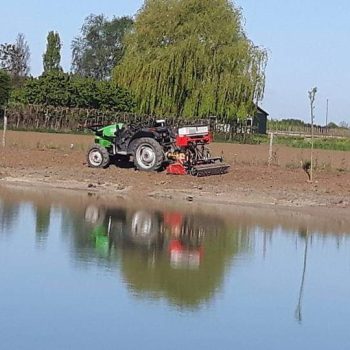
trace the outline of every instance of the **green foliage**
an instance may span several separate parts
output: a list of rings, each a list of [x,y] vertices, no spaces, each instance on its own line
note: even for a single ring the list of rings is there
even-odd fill
[[[292,119],[288,119],[274,120],[275,119],[268,120],[268,129],[271,130],[287,130],[291,128],[296,128],[296,129],[300,128],[304,128],[312,125],[310,124],[306,124],[303,120],[290,118]]]
[[[314,148],[317,149],[329,150],[340,151],[350,151],[350,138],[315,138],[314,141]],[[279,136],[275,138],[275,142],[279,144],[283,144],[289,146],[297,148],[304,148],[309,149],[311,146],[311,138],[295,137],[285,137]]]
[[[38,78],[30,78],[26,83],[24,88],[25,94],[27,101],[31,104],[40,104],[56,106],[68,106],[70,103],[70,98],[69,85],[70,79],[69,75],[58,71],[50,71]]]
[[[50,72],[53,71],[61,71],[62,69],[60,65],[61,57],[61,53],[60,53],[62,46],[60,38],[59,33],[52,31],[51,30],[48,34],[47,39],[47,44],[46,51],[43,55],[43,61],[44,73]]]
[[[290,119],[285,119],[277,120],[271,119],[273,120],[268,120],[268,129],[273,131],[277,130],[286,131],[300,131],[304,129],[305,128],[311,128],[311,123],[307,123],[302,120],[298,119],[294,119],[292,118]],[[313,124],[315,128],[322,128],[322,126]]]
[[[283,123],[293,126],[305,126],[307,125],[304,121],[299,119],[295,119],[291,118],[292,119],[283,119],[280,121],[283,125]]]
[[[129,112],[133,109],[134,105],[129,93],[124,89],[117,86],[115,82],[109,81],[100,81],[96,83],[99,105],[99,109],[113,110],[117,110],[122,111]],[[115,108],[116,105],[119,108]]]
[[[0,70],[0,108],[6,105],[9,99],[11,90],[11,80],[9,75],[6,71],[2,70]]]
[[[319,149],[339,151],[350,151],[350,138],[329,138],[325,137],[323,138],[318,138],[314,139],[314,148]],[[257,135],[253,134],[247,135],[235,135],[232,139],[228,140],[223,134],[215,134],[215,142],[223,142],[245,144],[269,144],[269,137],[266,135]],[[298,137],[292,136],[284,136],[276,135],[274,138],[274,144],[278,144],[285,145],[290,147],[299,148],[304,148],[309,149],[311,146],[311,138]]]
[[[129,93],[123,89],[119,87],[113,82],[106,81],[102,82],[89,78],[85,78],[64,73],[60,71],[51,71],[38,78],[31,78],[27,80],[21,97],[26,103],[43,105],[67,107],[102,109],[127,112],[131,112],[134,106],[133,101]]]
[[[20,104],[26,104],[27,102],[27,101],[24,88],[22,87],[16,87],[11,90],[10,98],[9,100],[9,104],[13,105]],[[25,85],[25,82],[24,83]]]
[[[89,78],[84,78],[76,76],[71,78],[69,90],[71,95],[71,101],[70,105],[74,107],[87,108],[92,108],[99,109],[100,106],[97,89],[97,83],[95,79]]]
[[[301,132],[307,132],[311,133],[311,123],[307,123],[301,120],[297,119],[289,119],[273,120],[273,119],[268,121],[268,130],[273,131],[278,131]],[[338,136],[345,136],[348,131],[348,126],[346,122],[342,122],[338,125],[333,122],[329,122],[327,127],[319,125],[314,125],[315,130],[319,132],[324,132],[328,129],[329,130],[333,130],[333,132],[338,131]],[[344,133],[342,134],[342,130]]]
[[[228,0],[147,0],[137,16],[133,31],[126,37],[126,52],[121,64],[114,70],[114,78],[117,83],[131,91],[136,99],[138,112],[146,114],[171,115],[186,117],[215,115],[226,117],[240,116],[245,117],[254,110],[254,104],[263,98],[265,79],[264,73],[267,60],[266,51],[255,46],[247,37],[243,29],[241,11]]]
[[[91,15],[86,18],[81,30],[81,34],[72,41],[72,53],[73,57],[72,70],[73,72],[82,76],[96,78],[94,79],[103,80],[109,78],[112,70],[119,62],[123,56],[124,52],[124,39],[125,33],[129,31],[133,24],[133,20],[128,17],[114,18],[110,21],[103,15]]]
[[[220,133],[215,133],[215,142],[226,143],[226,142],[238,144],[251,144],[253,145],[258,144],[262,144],[267,143],[268,139],[268,135],[249,134],[241,133],[232,135]]]

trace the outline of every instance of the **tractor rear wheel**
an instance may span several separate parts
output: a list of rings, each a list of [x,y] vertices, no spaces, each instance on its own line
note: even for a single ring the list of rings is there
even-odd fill
[[[97,144],[93,144],[89,149],[87,155],[87,161],[89,166],[93,168],[106,168],[110,163],[110,157],[108,152],[107,149]]]
[[[160,144],[155,140],[151,138],[140,138],[133,141],[132,147],[134,158],[134,163],[137,169],[144,171],[156,171],[161,168],[164,161],[164,153],[162,148]]]

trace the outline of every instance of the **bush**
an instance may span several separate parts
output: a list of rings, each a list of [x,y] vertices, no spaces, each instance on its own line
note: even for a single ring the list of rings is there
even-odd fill
[[[134,107],[134,103],[130,94],[125,90],[119,87],[115,83],[108,81],[98,81],[94,79],[77,76],[57,71],[50,71],[37,78],[30,78],[26,81],[22,90],[15,91],[12,95],[12,101],[21,103],[59,107],[80,108],[110,110],[128,112],[132,112]]]

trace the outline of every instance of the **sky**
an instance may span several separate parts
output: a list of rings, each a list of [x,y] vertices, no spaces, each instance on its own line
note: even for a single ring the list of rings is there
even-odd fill
[[[350,101],[348,89],[350,78],[349,60],[350,54],[350,0],[335,0],[331,1],[321,0],[236,0],[235,5],[241,7],[245,19],[244,24],[247,35],[254,43],[267,49],[269,54],[269,61],[266,72],[266,92],[261,105],[274,119],[291,118],[310,120],[310,105],[307,92],[315,86],[319,89],[316,98],[315,119],[316,124],[325,124],[326,114],[326,101],[329,100],[329,121],[339,122],[344,121],[350,123]],[[18,33],[24,33],[31,50],[31,74],[35,76],[42,73],[42,55],[45,49],[47,33],[51,30],[58,31],[63,42],[62,57],[62,65],[65,70],[70,70],[71,54],[70,44],[73,38],[79,34],[79,30],[85,18],[90,14],[104,14],[109,17],[128,15],[134,15],[143,4],[143,0],[86,0],[82,1],[66,0],[55,1],[39,0],[14,0],[10,1],[0,0],[1,14],[0,43],[14,42]]]

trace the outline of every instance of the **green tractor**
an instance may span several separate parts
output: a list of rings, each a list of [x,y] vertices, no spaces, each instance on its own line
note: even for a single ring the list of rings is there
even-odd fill
[[[88,127],[95,132],[95,142],[89,149],[87,155],[87,161],[89,166],[95,168],[106,168],[113,162],[123,158],[129,161],[131,156],[136,168],[143,171],[156,171],[162,168],[166,159],[165,154],[172,149],[173,137],[171,129],[165,126],[165,121],[155,121],[152,126],[136,125],[128,125],[121,123],[114,124],[107,126],[96,125]]]
[[[213,141],[213,136],[208,125],[199,125],[179,127],[176,130],[166,125],[164,120],[156,120],[147,125],[141,124],[128,124],[118,123],[107,126],[97,125],[88,127],[95,132],[95,142],[90,148],[87,155],[87,161],[90,167],[97,168],[104,168],[113,163],[120,163],[123,159],[129,163],[131,158],[136,169],[143,171],[158,171],[165,168],[168,174],[181,175],[190,174],[194,176],[200,176],[219,175],[227,172],[229,165],[225,164],[222,157],[211,157],[210,152],[207,146]]]

